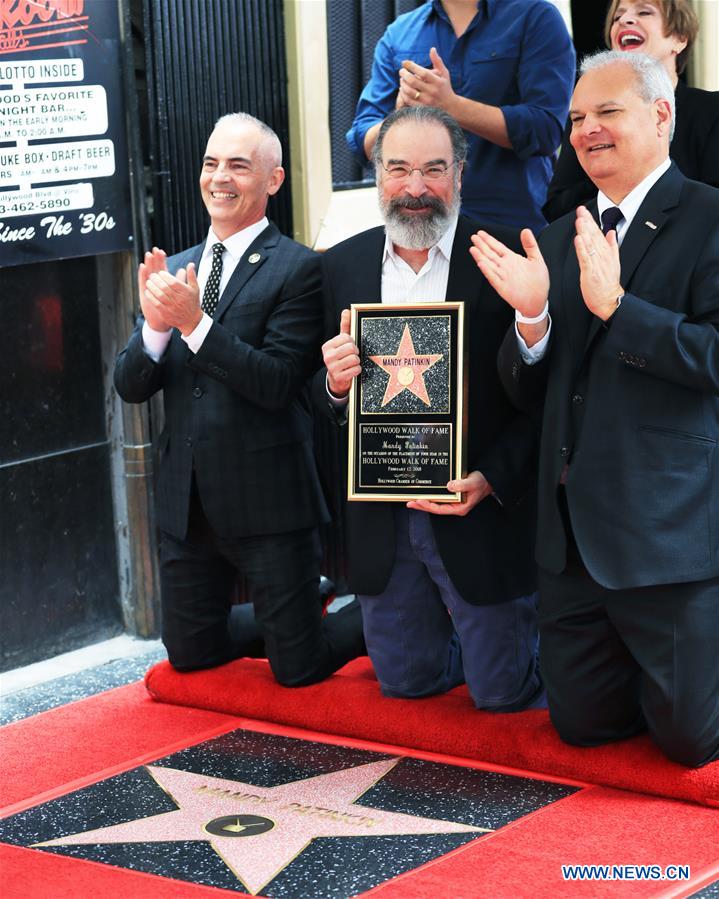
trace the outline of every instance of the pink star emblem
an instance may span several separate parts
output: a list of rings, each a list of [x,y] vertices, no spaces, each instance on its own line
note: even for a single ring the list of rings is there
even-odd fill
[[[249,892],[255,895],[264,887],[317,837],[353,837],[401,834],[484,833],[490,829],[399,813],[388,812],[356,804],[356,800],[394,767],[399,760],[395,758],[366,764],[269,788],[157,766],[147,766],[146,770],[178,806],[178,810],[38,843],[36,847],[87,844],[142,842],[207,841]]]
[[[408,324],[406,322],[396,355],[377,355],[368,357],[390,375],[381,405],[383,407],[404,390],[409,390],[428,406],[431,404],[424,380],[424,373],[435,364],[443,358],[442,354],[429,354],[419,355],[415,353],[414,345]]]

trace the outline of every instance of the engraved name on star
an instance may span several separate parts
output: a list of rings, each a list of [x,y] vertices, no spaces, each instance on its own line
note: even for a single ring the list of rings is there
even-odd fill
[[[265,787],[158,766],[146,766],[146,770],[178,806],[177,810],[38,843],[34,847],[112,843],[192,841],[207,841],[246,889],[255,896],[317,837],[353,837],[407,834],[486,833],[491,829],[400,813],[389,812],[357,804],[356,800],[394,767],[400,759],[395,758],[357,766],[273,787]]]
[[[409,326],[406,322],[396,355],[377,355],[368,357],[390,375],[381,405],[383,407],[404,390],[409,390],[428,406],[432,406],[424,380],[424,374],[434,365],[443,358],[442,354],[416,354]]]

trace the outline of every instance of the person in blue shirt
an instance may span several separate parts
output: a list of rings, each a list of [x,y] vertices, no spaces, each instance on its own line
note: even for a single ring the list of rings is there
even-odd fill
[[[365,162],[370,156],[382,121],[396,106],[438,106],[452,115],[466,131],[469,143],[468,161],[463,175],[462,212],[475,219],[540,231],[547,223],[541,211],[552,174],[553,155],[560,143],[574,81],[576,53],[561,14],[549,0],[430,0],[417,9],[399,17],[388,27],[376,47],[370,80],[361,94],[347,140],[351,149]]]

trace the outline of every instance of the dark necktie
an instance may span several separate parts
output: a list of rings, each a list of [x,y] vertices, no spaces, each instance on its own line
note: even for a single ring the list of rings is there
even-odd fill
[[[220,243],[216,243],[212,248],[213,256],[211,270],[204,290],[202,302],[202,310],[212,317],[218,305],[220,293],[219,289],[222,272],[222,255],[224,251],[224,245]]]
[[[601,214],[602,230],[605,235],[611,230],[616,230],[618,224],[624,217],[619,207],[613,206],[608,208]]]

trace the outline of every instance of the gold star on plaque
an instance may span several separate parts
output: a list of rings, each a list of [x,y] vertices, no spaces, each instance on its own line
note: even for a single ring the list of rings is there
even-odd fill
[[[435,364],[443,358],[442,354],[416,354],[409,326],[406,322],[396,355],[375,355],[368,358],[390,375],[381,405],[383,407],[404,390],[409,390],[428,406],[432,406],[424,380],[424,374]]]

